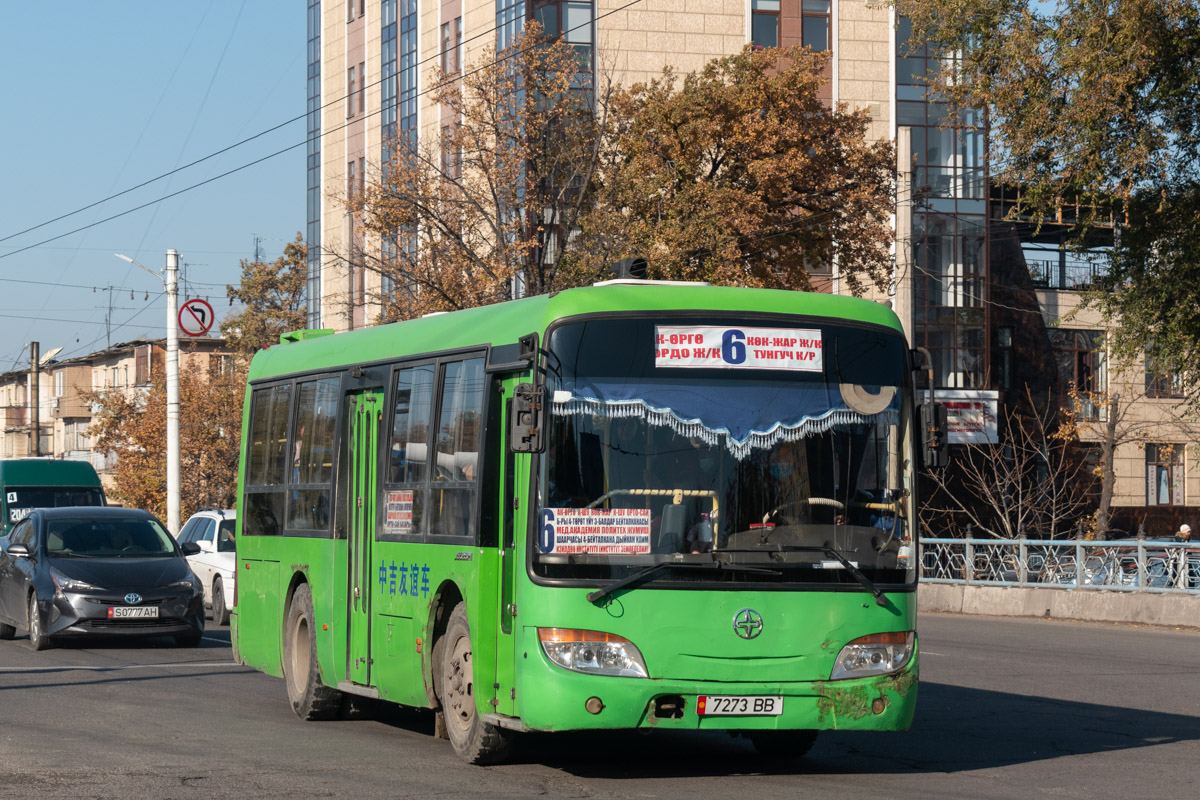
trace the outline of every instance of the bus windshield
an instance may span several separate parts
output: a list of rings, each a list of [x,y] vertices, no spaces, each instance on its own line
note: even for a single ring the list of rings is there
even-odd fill
[[[904,339],[881,329],[786,318],[736,319],[709,317],[599,319],[563,324],[552,331],[547,348],[548,445],[540,475],[540,520],[533,560],[535,575],[546,580],[618,580],[654,565],[679,564],[681,569],[655,569],[655,581],[810,584],[856,583],[834,551],[873,581],[897,585],[914,581],[911,439],[911,405],[906,391]]]

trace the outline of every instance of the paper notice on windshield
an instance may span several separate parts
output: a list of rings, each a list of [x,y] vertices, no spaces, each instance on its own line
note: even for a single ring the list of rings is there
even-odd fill
[[[655,326],[655,366],[670,368],[735,368],[819,372],[823,369],[821,330],[709,326],[673,327]]]
[[[542,510],[539,537],[539,548],[542,553],[611,555],[644,554],[650,552],[650,509],[547,508]]]

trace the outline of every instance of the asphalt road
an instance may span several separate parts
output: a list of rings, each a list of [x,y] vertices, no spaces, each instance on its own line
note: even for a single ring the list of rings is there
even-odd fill
[[[392,719],[302,723],[291,713],[282,682],[231,664],[227,628],[210,631],[200,649],[177,649],[168,642],[92,642],[33,653],[26,640],[0,641],[0,797],[186,798],[239,797],[466,797],[729,798],[1099,798],[1192,797],[1200,786],[1200,632],[1077,623],[923,615],[919,629],[924,655],[917,720],[912,731],[900,734],[825,733],[806,760],[789,765],[763,761],[745,743],[720,736],[567,735],[526,737],[514,763],[481,769],[457,762],[447,742],[430,737],[431,717],[409,711]]]

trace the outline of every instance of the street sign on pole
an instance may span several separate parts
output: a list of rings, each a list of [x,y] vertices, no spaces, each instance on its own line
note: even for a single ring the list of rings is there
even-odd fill
[[[211,328],[214,321],[214,313],[210,304],[202,299],[189,299],[181,306],[178,313],[178,322],[179,330],[185,334],[194,337],[204,336]]]

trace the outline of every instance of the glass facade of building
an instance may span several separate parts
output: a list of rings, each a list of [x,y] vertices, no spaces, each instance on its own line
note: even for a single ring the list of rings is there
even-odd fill
[[[913,48],[908,41],[911,25],[902,18],[897,29],[896,87],[897,125],[910,127],[914,161],[911,244],[913,268],[913,345],[927,347],[934,358],[935,376],[941,388],[987,388],[990,384],[988,357],[988,273],[986,143],[982,117],[975,111],[955,111],[937,97],[928,97],[925,76],[938,65],[924,48]]]
[[[321,93],[320,89],[321,55],[320,39],[321,25],[321,13],[320,0],[309,0],[307,11],[307,42],[306,172],[307,304],[308,327],[321,328],[321,205],[322,201],[321,182]]]

